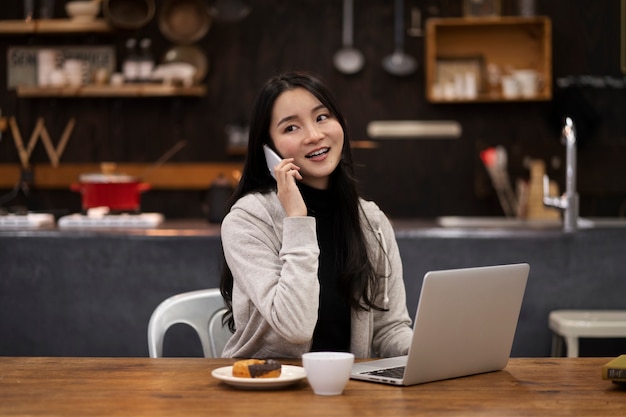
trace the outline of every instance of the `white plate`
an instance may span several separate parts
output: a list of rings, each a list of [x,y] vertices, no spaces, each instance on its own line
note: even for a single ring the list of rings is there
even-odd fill
[[[276,378],[244,378],[232,376],[232,366],[218,368],[212,371],[212,376],[230,385],[238,388],[253,389],[270,389],[286,387],[306,378],[306,373],[303,367],[288,365],[282,365],[281,375]]]

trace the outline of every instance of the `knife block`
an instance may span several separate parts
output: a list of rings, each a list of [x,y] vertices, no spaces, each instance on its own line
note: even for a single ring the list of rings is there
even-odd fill
[[[544,206],[543,201],[543,177],[545,173],[545,163],[541,160],[531,160],[529,164],[530,176],[528,194],[528,206],[526,212],[526,219],[561,219],[561,214],[560,210],[553,208]],[[558,184],[551,180],[549,183],[550,196],[559,195]]]

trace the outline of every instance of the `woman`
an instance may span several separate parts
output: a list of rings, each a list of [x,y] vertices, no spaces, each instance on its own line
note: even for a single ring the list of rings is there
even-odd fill
[[[222,223],[222,241],[226,264],[222,275],[221,290],[231,314],[227,319],[234,334],[225,347],[223,357],[295,358],[311,350],[351,351],[358,357],[395,356],[407,353],[412,331],[406,304],[401,262],[392,227],[382,211],[374,203],[364,201],[359,197],[353,172],[351,152],[344,119],[327,89],[318,79],[307,73],[291,72],[269,80],[258,97],[251,125],[247,156],[241,179],[232,199],[234,203]],[[263,150],[265,143],[283,158],[273,170],[276,179],[270,174]]]

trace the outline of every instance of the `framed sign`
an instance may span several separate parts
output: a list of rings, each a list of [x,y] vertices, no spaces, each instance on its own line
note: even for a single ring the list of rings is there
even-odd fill
[[[20,86],[37,86],[38,81],[37,78],[38,53],[42,47],[20,46],[18,47],[9,47],[7,53],[7,83],[8,89],[14,89]],[[114,72],[116,67],[116,61],[115,46],[51,46],[45,48],[50,48],[59,52],[62,61],[69,59],[76,59],[87,62],[90,71],[94,71],[99,68],[105,68],[110,74]]]

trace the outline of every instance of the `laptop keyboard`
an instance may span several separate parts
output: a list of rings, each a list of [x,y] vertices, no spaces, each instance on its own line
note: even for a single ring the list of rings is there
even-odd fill
[[[405,366],[400,366],[396,367],[389,368],[366,372],[365,374],[392,378],[396,378],[401,379],[403,376],[405,370]]]

